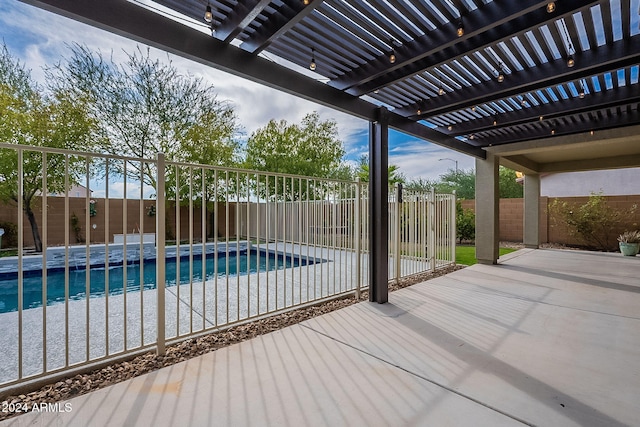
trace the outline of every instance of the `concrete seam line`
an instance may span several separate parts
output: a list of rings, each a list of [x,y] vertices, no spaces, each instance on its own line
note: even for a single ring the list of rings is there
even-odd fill
[[[527,426],[535,427],[535,425],[523,419],[508,413],[481,401],[473,397],[460,392],[434,380],[412,371],[399,365],[390,362],[380,357],[366,351],[358,348],[348,343],[335,338],[302,323],[299,324],[299,325],[318,334],[322,335],[336,342],[344,345],[389,365],[397,368],[411,375],[421,379],[457,395],[505,416],[510,418]]]

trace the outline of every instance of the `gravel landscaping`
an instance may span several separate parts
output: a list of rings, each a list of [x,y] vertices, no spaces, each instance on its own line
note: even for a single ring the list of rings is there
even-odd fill
[[[0,405],[10,404],[31,407],[35,404],[52,403],[65,400],[168,366],[184,361],[188,359],[286,327],[317,316],[337,310],[359,302],[368,300],[368,292],[363,292],[360,298],[345,298],[291,311],[227,329],[223,331],[184,341],[167,347],[165,355],[159,356],[152,352],[141,355],[127,361],[118,363],[84,374],[79,374],[45,386],[25,394],[8,396],[0,396]],[[393,291],[443,275],[465,267],[463,266],[452,266],[440,269],[433,273],[424,273],[401,279],[398,284],[390,283],[389,290]],[[15,413],[0,412],[0,421],[18,414]]]

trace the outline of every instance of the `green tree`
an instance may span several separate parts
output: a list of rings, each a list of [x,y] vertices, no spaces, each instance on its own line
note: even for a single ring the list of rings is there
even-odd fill
[[[71,103],[65,96],[57,97],[47,96],[42,89],[32,79],[29,72],[16,60],[12,57],[5,44],[0,51],[0,138],[3,143],[69,149],[91,146],[94,139],[94,123],[88,116],[83,104]],[[42,252],[42,244],[34,209],[34,204],[37,196],[45,192],[66,193],[65,182],[65,156],[57,154],[45,154],[34,151],[24,151],[21,163],[22,173],[22,192],[20,193],[18,183],[18,150],[5,148],[0,151],[0,200],[18,202],[21,197],[24,212],[30,224],[36,251]],[[76,163],[82,161],[75,157],[69,157],[68,170],[71,175],[69,184],[76,182]]]
[[[427,179],[421,178],[415,179],[410,181],[405,184],[405,189],[412,191],[421,192],[429,192],[436,187],[437,181]]]
[[[436,191],[442,193],[449,193],[456,192],[456,197],[460,199],[475,199],[475,171],[472,169],[466,170],[462,169],[457,171],[450,169],[449,171],[441,175],[439,181],[436,185]]]
[[[338,137],[338,129],[335,120],[321,120],[317,111],[304,116],[300,124],[289,124],[284,120],[278,121],[272,120],[265,126],[255,131],[247,140],[245,165],[248,169],[322,178],[344,178],[345,169],[342,158],[345,153],[342,142]],[[300,185],[299,181],[294,180],[287,184],[271,178],[255,190],[263,196],[267,193],[274,199],[276,192],[281,195],[277,198],[298,199],[307,196],[306,184]],[[308,190],[314,195],[317,196],[329,190],[318,184]],[[287,196],[281,196],[286,191]]]
[[[366,154],[360,157],[359,162],[355,175],[360,178],[360,181],[365,182],[369,182],[369,158]],[[406,179],[403,174],[399,172],[399,166],[392,164],[388,166],[388,182],[390,186],[394,186],[398,184],[405,183]]]
[[[151,58],[149,51],[143,52],[139,49],[132,54],[127,54],[127,60],[121,64],[105,59],[100,52],[94,52],[83,46],[75,44],[71,48],[71,55],[55,66],[47,70],[47,76],[55,93],[71,102],[86,105],[92,116],[99,125],[100,143],[98,147],[102,152],[131,157],[152,158],[159,152],[165,153],[167,160],[199,163],[203,164],[231,166],[237,162],[239,144],[235,138],[240,130],[233,107],[228,103],[217,99],[213,86],[206,84],[201,78],[180,74],[170,61],[166,63]],[[146,163],[135,168],[143,167],[143,180],[155,188],[155,175],[152,164]],[[124,167],[121,163],[114,163],[112,167],[121,173]],[[172,177],[168,176],[169,185]]]
[[[459,242],[461,243],[466,240],[475,240],[475,212],[471,209],[464,209],[459,199],[456,204],[456,236]]]
[[[458,198],[470,200],[475,198],[475,187],[476,175],[474,169],[455,171],[451,169],[440,177],[439,181],[435,185],[436,191],[444,193],[450,193],[455,190]],[[516,182],[516,172],[506,167],[500,166],[499,171],[499,192],[500,198],[519,198],[523,197],[523,188],[520,184]]]
[[[516,175],[516,171],[510,169],[500,165],[499,172],[499,190],[500,198],[523,198],[523,186],[516,181],[517,177]]]

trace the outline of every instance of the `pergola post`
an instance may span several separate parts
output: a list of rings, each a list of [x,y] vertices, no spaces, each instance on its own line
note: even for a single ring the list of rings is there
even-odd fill
[[[539,232],[540,195],[540,178],[539,174],[525,174],[524,179],[524,216],[523,214],[524,241],[525,247],[537,249],[540,243]]]
[[[499,164],[498,159],[494,154],[487,152],[486,159],[476,159],[476,195],[475,199],[476,217],[476,257],[479,263],[484,264],[497,264],[497,260],[499,256]]]
[[[370,122],[369,157],[369,253],[369,270],[370,274],[369,293],[369,302],[386,303],[388,299],[388,160],[388,131],[389,113],[386,108],[381,107],[378,111],[378,121]]]

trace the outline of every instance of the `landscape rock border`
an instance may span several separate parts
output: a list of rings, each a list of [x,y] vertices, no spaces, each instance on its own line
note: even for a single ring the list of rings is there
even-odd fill
[[[84,374],[79,374],[47,385],[25,394],[0,397],[0,405],[8,405],[31,408],[34,404],[53,403],[69,399],[187,360],[209,352],[254,338],[351,305],[360,302],[368,300],[368,292],[364,291],[360,298],[350,297],[333,300],[315,305],[290,311],[226,329],[196,338],[189,339],[167,347],[165,355],[160,356],[152,351],[123,362],[116,363]],[[389,291],[393,291],[442,276],[465,267],[464,265],[444,267],[433,272],[427,272],[400,279],[397,283],[389,282]],[[18,412],[0,412],[0,421],[21,414]]]

